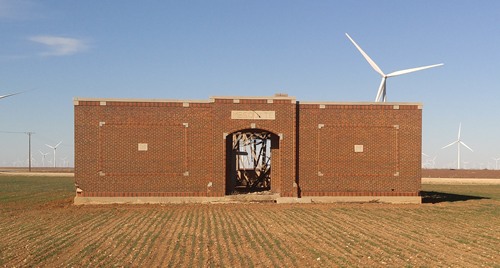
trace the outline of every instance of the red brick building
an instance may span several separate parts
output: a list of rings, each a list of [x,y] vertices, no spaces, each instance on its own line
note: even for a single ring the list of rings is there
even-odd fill
[[[75,99],[75,180],[77,187],[76,203],[109,202],[189,202],[218,201],[237,193],[264,192],[273,194],[278,202],[379,201],[386,202],[420,202],[422,105],[415,103],[360,103],[300,102],[286,95],[276,95],[271,97],[215,97],[205,101],[108,99]]]

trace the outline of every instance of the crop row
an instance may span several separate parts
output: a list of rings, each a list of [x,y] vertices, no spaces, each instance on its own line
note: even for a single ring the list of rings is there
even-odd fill
[[[439,264],[473,266],[477,264],[498,265],[497,250],[500,246],[498,217],[499,209],[496,203],[482,202],[469,206],[418,206],[396,207],[388,205],[367,204],[363,205],[271,205],[265,204],[187,205],[148,206],[73,207],[21,213],[13,218],[0,216],[0,265],[13,266],[26,265],[71,266],[148,266],[191,267],[196,266],[231,267],[327,265],[331,266],[374,265],[413,266]]]

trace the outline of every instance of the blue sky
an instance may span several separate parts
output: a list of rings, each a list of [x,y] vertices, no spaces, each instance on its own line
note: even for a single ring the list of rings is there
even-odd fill
[[[456,166],[456,147],[440,149],[457,138],[458,126],[462,121],[462,140],[475,151],[461,150],[465,168],[496,167],[493,158],[500,158],[500,1],[286,1],[60,1],[0,0],[0,95],[29,90],[25,93],[0,100],[0,131],[22,132],[33,131],[32,142],[33,156],[39,166],[42,157],[39,151],[53,153],[45,144],[54,145],[62,141],[57,153],[57,162],[61,165],[65,156],[73,166],[73,97],[192,99],[203,99],[224,95],[269,96],[281,91],[302,101],[373,101],[381,79],[344,35],[347,31],[385,73],[408,68],[440,63],[444,66],[387,79],[388,102],[423,102],[423,152],[435,158],[435,167]],[[0,132],[0,167],[28,159],[28,135]]]

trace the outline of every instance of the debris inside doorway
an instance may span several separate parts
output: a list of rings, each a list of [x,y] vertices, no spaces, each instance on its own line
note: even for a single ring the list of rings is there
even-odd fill
[[[263,131],[261,132],[239,132],[233,133],[232,148],[234,162],[233,177],[235,183],[234,187],[234,191],[238,193],[270,191],[271,169],[271,133]]]

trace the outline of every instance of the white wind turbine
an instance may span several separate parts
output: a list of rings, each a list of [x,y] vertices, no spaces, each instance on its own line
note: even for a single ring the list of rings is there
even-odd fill
[[[54,169],[56,166],[56,150],[58,146],[63,142],[61,140],[59,143],[54,146],[52,146],[47,144],[45,145],[53,149],[54,153],[53,158],[54,160],[53,161]]]
[[[422,168],[426,168],[427,161],[426,159],[426,162],[423,162],[422,160]],[[422,152],[421,155],[425,157],[429,157],[430,156]]]
[[[359,51],[374,70],[382,76],[382,79],[374,102],[386,102],[386,82],[387,78],[405,74],[422,70],[439,66],[443,65],[443,63],[420,67],[408,69],[397,71],[387,74],[384,73],[377,65],[361,48],[346,32],[346,35],[349,39]]]
[[[45,160],[46,156],[50,153],[44,153],[41,151],[39,151],[42,156],[42,166],[45,167]]]
[[[435,161],[437,157],[438,156],[434,156],[433,158],[428,161],[431,163],[431,167],[434,168],[435,168]]]
[[[460,146],[462,145],[464,146],[472,152],[474,151],[461,140],[461,122],[459,125],[458,137],[457,140],[443,147],[442,148],[442,149],[446,148],[455,144],[457,144],[457,169],[459,169],[461,168],[461,164],[460,155],[461,157],[460,150]]]
[[[61,157],[63,158],[59,158],[63,161],[62,167],[67,167],[68,166],[68,162],[70,161],[67,161],[67,157]]]
[[[499,170],[498,169],[498,161],[500,161],[500,158],[492,158],[495,162],[495,169]]]
[[[36,160],[33,156],[32,154],[31,157],[31,161],[35,166],[36,164]],[[29,165],[30,161],[29,157],[26,161],[26,164]]]
[[[426,161],[424,165],[425,167],[430,168],[435,168],[435,161],[437,157],[438,156],[435,156],[432,158],[429,157]]]

